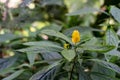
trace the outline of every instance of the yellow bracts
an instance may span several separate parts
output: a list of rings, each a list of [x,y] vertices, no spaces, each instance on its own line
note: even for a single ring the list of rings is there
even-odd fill
[[[72,34],[72,42],[75,44],[80,41],[80,34],[78,30],[74,30]]]

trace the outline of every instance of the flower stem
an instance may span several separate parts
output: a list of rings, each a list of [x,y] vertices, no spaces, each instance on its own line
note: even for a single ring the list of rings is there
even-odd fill
[[[68,80],[72,80],[72,74],[74,69],[75,63],[75,62],[74,60],[72,67],[70,75],[70,79]]]

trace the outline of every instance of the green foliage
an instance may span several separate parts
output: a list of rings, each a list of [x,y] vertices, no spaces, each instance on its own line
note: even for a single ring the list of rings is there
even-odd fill
[[[101,80],[112,80],[111,76],[112,77],[115,77],[115,72],[107,68],[103,67],[103,66],[96,63],[96,65],[95,63],[92,69],[92,76],[91,74],[92,79],[98,80],[96,79]]]
[[[1,9],[0,18],[1,16],[0,23],[0,80],[120,80],[120,61],[119,36],[120,10],[120,6],[115,0],[111,0],[110,3],[106,0],[23,0],[23,2],[14,3],[14,7],[6,4],[12,4],[9,2],[5,2],[5,3],[0,0],[0,11]],[[74,30],[78,30],[80,33],[80,41],[75,43],[72,42],[72,34]],[[115,4],[110,4],[113,2]]]
[[[114,6],[111,6],[111,8],[110,12],[117,22],[118,21],[120,24],[120,9]]]
[[[0,59],[0,65],[1,63],[0,67],[0,71],[3,72],[1,71],[13,65],[17,58],[17,56],[15,56],[11,57],[2,59]]]
[[[76,54],[74,50],[70,50],[64,49],[61,53],[68,61],[72,61],[72,58],[73,60]]]
[[[41,33],[46,34],[52,36],[58,37],[63,39],[72,44],[72,42],[68,37],[63,34],[53,30],[45,30],[41,31]]]
[[[72,16],[79,15],[83,15],[92,13],[97,12],[102,12],[108,15],[106,12],[100,10],[95,8],[86,7],[84,8],[74,12],[68,13],[67,16]]]
[[[24,70],[20,69],[22,70],[17,71],[9,76],[3,79],[4,80],[12,80],[18,76],[22,73],[23,73]]]

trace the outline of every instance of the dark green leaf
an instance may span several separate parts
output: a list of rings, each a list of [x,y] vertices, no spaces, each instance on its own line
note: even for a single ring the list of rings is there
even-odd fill
[[[62,49],[63,51],[63,49],[55,47],[48,47],[50,46],[46,47],[41,47],[37,46],[33,46],[31,47],[30,47],[22,49],[17,50],[17,51],[22,52],[27,52],[36,53],[49,52],[61,52]]]
[[[0,43],[3,42],[5,42],[16,38],[17,36],[13,34],[9,33],[5,33],[7,34],[0,35]]]
[[[32,2],[32,0],[26,0],[22,1],[22,2],[20,6],[24,7],[28,5],[28,4]]]
[[[118,37],[113,29],[109,28],[106,32],[106,38],[105,36],[106,44],[109,45],[113,45],[117,47],[118,47],[119,40]]]
[[[61,53],[68,61],[72,61],[72,58],[73,60],[76,54],[74,50],[70,50],[64,49]]]
[[[99,44],[96,42],[98,42],[97,38],[93,37],[91,40],[90,38],[88,42],[87,40],[83,45],[92,45]]]
[[[22,73],[23,73],[24,70],[20,69],[22,70],[19,70],[15,72],[9,76],[1,80],[12,80],[16,78]]]
[[[85,72],[83,67],[78,64],[76,64],[77,66],[77,71],[79,75],[79,80],[91,80],[90,76]]]
[[[74,12],[68,13],[67,16],[69,16],[80,15],[87,14],[97,12],[102,12],[108,15],[109,14],[101,10],[94,8],[90,7],[86,7],[84,8],[83,8]]]
[[[96,79],[94,78],[92,79],[95,80],[93,79],[98,80],[100,79],[101,80],[108,80],[106,79],[111,80],[120,80],[119,78],[114,77],[104,74],[103,74],[96,72],[91,72],[95,77],[96,75]],[[98,78],[98,77],[99,77],[100,78]]]
[[[6,68],[7,68],[13,65],[17,58],[17,56],[12,56],[14,57],[0,59],[0,71],[1,71]]]
[[[54,80],[54,78],[59,68],[58,64],[57,66],[53,66],[53,67],[47,70],[43,70],[38,72],[31,77],[30,80]]]
[[[104,46],[100,45],[84,45],[86,46],[81,46],[77,48],[77,50],[81,49],[80,50],[82,49],[87,51],[94,52],[104,53],[109,51],[115,48],[114,46],[110,46],[108,45]]]
[[[42,0],[41,3],[42,6],[51,5],[57,5],[62,6],[63,4],[63,0]]]
[[[106,53],[106,57],[107,60],[110,60],[111,58],[113,56],[119,56],[120,58],[120,52],[118,51],[117,50],[119,42],[118,36],[116,34],[113,30],[114,29],[109,28],[106,33],[105,37],[106,45],[114,45],[115,47],[116,48]],[[108,57],[107,55],[113,55],[111,57]]]
[[[28,52],[27,51],[27,56],[31,66],[32,65],[34,64],[35,57],[38,55],[36,53]]]
[[[60,25],[53,23],[47,26],[42,28],[42,30],[47,30],[45,29],[49,30],[50,29],[51,30],[60,31],[62,28]]]
[[[114,6],[112,6],[110,12],[115,19],[116,20],[120,23],[120,9]]]
[[[115,64],[101,60],[95,59],[89,59],[93,61],[94,61],[98,64],[102,66],[112,70],[120,74],[120,67]]]
[[[75,26],[71,28],[69,28],[63,31],[65,32],[62,32],[66,35],[71,36],[72,32],[75,30],[79,30],[80,33],[82,33],[94,31],[99,32],[104,32],[101,30],[89,27],[76,26]]]
[[[113,77],[115,77],[115,72],[110,69],[104,67],[98,64],[95,64],[92,69],[92,72],[96,72],[96,73],[112,76],[110,77],[106,76],[102,76],[102,77],[98,75],[94,74],[91,75],[92,79],[97,80],[115,80],[110,78]]]
[[[62,57],[59,53],[55,52],[46,52],[41,54],[44,59],[49,61],[48,63],[50,64],[53,63],[56,59],[61,59]],[[50,61],[51,60],[55,60],[54,61]]]
[[[65,40],[70,43],[73,44],[70,38],[69,38],[63,34],[59,32],[52,30],[42,30],[41,33],[52,36],[58,37]]]
[[[45,41],[40,41],[38,42],[28,42],[23,44],[26,45],[33,46],[46,47],[54,47],[62,49],[64,49],[56,43],[55,42]]]

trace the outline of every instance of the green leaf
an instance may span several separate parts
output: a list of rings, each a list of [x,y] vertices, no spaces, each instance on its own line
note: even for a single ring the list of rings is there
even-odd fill
[[[91,72],[95,77],[96,75],[96,79],[94,78],[92,79],[99,80],[120,80],[119,78],[114,77],[104,74],[103,74],[96,72]],[[99,78],[98,79],[98,77],[99,77]]]
[[[9,33],[5,33],[7,34],[0,35],[0,43],[4,42],[17,38],[17,36],[13,34]]]
[[[108,30],[106,32],[105,38],[107,46],[108,45],[113,45],[117,47],[118,47],[119,40],[117,35],[113,29],[112,28],[108,28]]]
[[[73,60],[76,54],[74,50],[70,50],[64,49],[61,53],[68,61],[72,61],[72,58]]]
[[[120,52],[118,51],[117,50],[119,42],[118,36],[116,34],[113,29],[109,28],[108,29],[106,32],[105,39],[106,45],[114,45],[115,47],[116,48],[112,50],[108,52],[107,52],[105,56],[106,56],[106,59],[109,60],[113,57],[112,56],[119,56],[120,58]],[[111,55],[111,57],[110,56],[108,57],[107,55]]]
[[[55,52],[46,52],[41,54],[45,61],[46,59],[50,65],[51,64],[55,62],[57,60],[61,59],[62,57],[59,53]]]
[[[88,59],[94,61],[98,64],[102,66],[112,70],[120,74],[120,67],[115,64],[101,60],[95,59]]]
[[[4,76],[5,75],[9,73],[11,73],[15,71],[14,68],[7,68],[3,69],[1,72],[0,70],[0,75]]]
[[[24,52],[36,53],[47,52],[59,52],[64,49],[62,48],[64,47],[58,46],[60,45],[54,42],[46,41],[41,41],[37,42],[28,42],[23,44],[25,45],[32,46],[27,48],[17,50],[17,51]]]
[[[23,7],[24,7],[28,5],[28,4],[32,2],[32,0],[26,0],[22,1],[23,2],[19,5]]]
[[[64,49],[56,43],[55,42],[45,41],[39,41],[37,42],[30,42],[24,43],[24,45],[33,46],[48,47],[54,47],[62,49]]]
[[[48,35],[57,37],[62,39],[65,40],[71,44],[73,44],[70,38],[69,38],[63,34],[59,32],[52,30],[42,30],[41,33]]]
[[[42,28],[41,30],[49,30],[50,29],[51,30],[60,31],[62,28],[63,27],[57,24],[53,23],[47,26]]]
[[[56,66],[51,69],[47,71],[42,71],[44,72],[41,71],[31,77],[30,80],[54,80],[54,78],[56,74],[58,67]]]
[[[92,45],[99,44],[96,42],[98,42],[97,38],[94,37],[88,41],[87,41],[82,45]]]
[[[109,14],[101,10],[95,8],[89,7],[85,7],[81,9],[67,14],[67,16],[71,16],[80,15],[87,14],[95,12],[102,12],[108,15]]]
[[[28,52],[27,51],[27,56],[31,66],[32,65],[34,64],[35,57],[38,55],[36,53]]]
[[[111,59],[113,55],[114,56],[120,57],[120,52],[118,51],[116,50],[118,49],[114,49],[106,53],[106,57],[107,59]],[[108,56],[107,57],[107,55],[108,55]]]
[[[73,12],[78,10],[82,8],[87,6],[88,7],[100,7],[101,5],[102,3],[103,5],[103,1],[99,0],[101,1],[95,0],[86,0],[88,1],[82,0],[64,0],[64,4],[65,4],[68,10],[68,12]]]
[[[64,0],[64,4],[65,4],[68,10],[68,12],[72,12],[77,10],[83,5],[84,1],[76,0],[77,1],[71,0]]]
[[[88,72],[85,72],[83,67],[79,65],[81,64],[77,63],[76,62],[77,69],[78,75],[79,73],[79,80],[91,80],[91,77],[86,73]]]
[[[114,6],[111,6],[111,8],[110,12],[116,21],[117,20],[120,24],[120,9]]]
[[[60,51],[64,49],[53,47],[41,47],[37,46],[33,46],[31,47],[30,47],[22,49],[17,50],[15,51],[23,52],[27,52],[36,53],[49,52],[62,52]]]
[[[94,52],[105,53],[115,48],[116,47],[112,46],[106,45],[107,46],[99,45],[84,45],[86,46],[81,46],[77,48],[77,51],[82,49],[87,51]]]
[[[79,71],[79,80],[91,80],[91,78],[83,71],[84,70],[80,68]]]
[[[22,73],[23,73],[24,70],[19,70],[9,76],[1,80],[12,80],[16,78]]]
[[[54,63],[39,71],[33,75],[30,79],[31,80],[54,80],[54,78],[57,72],[60,67],[59,62],[61,61],[58,61]]]
[[[63,4],[63,0],[42,0],[41,3],[42,6],[51,5],[57,5],[62,6]]]
[[[110,78],[113,77],[115,77],[115,72],[110,69],[104,67],[98,64],[95,64],[92,69],[91,72],[102,74],[104,74],[104,76],[100,75],[92,74],[91,76],[93,80],[115,80]],[[106,77],[106,75],[107,75],[107,76]],[[102,77],[101,78],[101,76],[102,76]],[[110,76],[112,77],[109,77]]]
[[[17,59],[17,56],[14,56],[12,57],[0,59],[0,71],[2,71],[4,69],[9,67],[13,65]]]
[[[74,30],[78,30],[80,33],[84,35],[84,33],[88,33],[92,31],[100,32],[104,32],[102,30],[89,27],[76,26],[71,27],[73,28],[69,28],[63,31],[64,34],[68,36],[72,36],[71,35]]]

